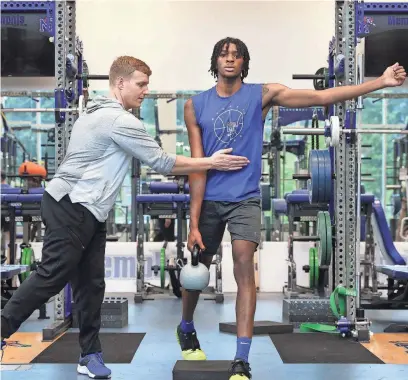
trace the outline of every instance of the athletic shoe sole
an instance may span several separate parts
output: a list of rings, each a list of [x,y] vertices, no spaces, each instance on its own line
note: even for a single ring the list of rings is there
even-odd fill
[[[111,375],[105,376],[99,376],[94,374],[90,372],[88,368],[85,366],[78,365],[77,370],[77,372],[84,375],[88,375],[89,378],[98,379],[108,379],[112,376]]]

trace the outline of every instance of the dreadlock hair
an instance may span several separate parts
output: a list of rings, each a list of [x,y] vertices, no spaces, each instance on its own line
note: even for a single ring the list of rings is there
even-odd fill
[[[239,39],[230,37],[226,37],[215,44],[212,55],[211,60],[211,64],[209,72],[211,72],[212,75],[216,80],[218,76],[217,60],[221,53],[226,43],[226,48],[228,49],[230,43],[235,44],[239,55],[242,56],[244,61],[241,74],[242,83],[245,77],[246,78],[248,74],[249,68],[250,55],[247,47],[244,42]]]

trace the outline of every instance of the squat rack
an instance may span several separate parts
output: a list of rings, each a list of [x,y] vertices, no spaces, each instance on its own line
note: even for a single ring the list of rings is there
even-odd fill
[[[344,317],[347,323],[356,332],[355,337],[359,340],[370,340],[369,327],[370,323],[364,315],[364,310],[360,304],[360,193],[361,161],[360,156],[361,144],[360,133],[406,133],[406,131],[362,130],[357,130],[357,111],[363,108],[363,98],[405,98],[407,94],[371,94],[330,106],[328,110],[328,117],[337,117],[338,124],[342,131],[337,143],[332,145],[329,149],[331,160],[331,172],[335,174],[334,189],[329,206],[332,227],[335,226],[334,256],[329,273],[329,289],[333,291],[339,287],[343,287],[347,296],[344,300],[346,305]],[[363,69],[363,55],[355,51],[360,39],[369,34],[371,28],[374,23],[372,15],[377,14],[382,25],[376,29],[377,34],[390,26],[401,26],[405,23],[406,17],[402,23],[395,14],[408,13],[408,4],[400,3],[365,3],[359,0],[335,0],[335,35],[329,46],[329,67],[325,75],[318,74],[309,76],[297,75],[295,79],[323,79],[327,81],[328,87],[338,87],[346,85],[356,85],[363,82],[364,78]],[[304,130],[297,135],[312,134],[322,134],[317,130]],[[388,25],[380,18],[386,14]],[[292,129],[285,129],[283,133],[287,133]],[[337,64],[342,61],[342,65]]]
[[[54,1],[10,1],[2,2],[1,8],[2,12],[32,12],[45,11],[45,17],[41,20],[43,27],[53,40],[55,48],[55,86],[54,95],[56,108],[64,108],[64,112],[55,112],[55,132],[56,136],[55,151],[55,165],[57,169],[63,161],[71,134],[72,128],[77,117],[75,109],[79,101],[79,97],[82,93],[82,82],[69,77],[66,67],[67,57],[77,57],[79,72],[82,73],[82,44],[76,35],[76,7],[75,0],[56,0]],[[50,326],[43,329],[43,340],[49,342],[71,326],[71,291],[70,286],[66,285],[55,298],[55,310],[54,323]],[[24,96],[25,92],[13,91],[2,91],[2,96]],[[37,91],[37,97],[44,92]]]
[[[368,338],[368,333],[369,324],[360,306],[360,193],[361,161],[360,157],[361,145],[359,133],[353,137],[348,133],[343,133],[340,138],[339,144],[337,148],[330,147],[332,162],[332,171],[336,173],[335,189],[330,206],[330,211],[332,222],[336,227],[335,235],[336,239],[334,258],[333,282],[329,288],[333,289],[339,285],[343,286],[348,290],[355,291],[356,296],[346,296],[347,312],[346,318],[355,325],[359,337]],[[355,51],[359,39],[367,35],[370,31],[371,16],[375,13],[408,13],[408,5],[403,3],[366,3],[352,0],[342,1],[336,0],[335,21],[335,38],[332,51],[337,55],[343,55],[345,64],[344,73],[344,78],[335,79],[335,86],[354,85],[363,82],[362,56]],[[356,130],[357,111],[363,107],[361,98],[340,103],[331,108],[330,114],[338,116],[341,128]],[[380,98],[391,97],[398,98],[400,95],[373,94],[368,97]],[[329,60],[329,74],[333,74],[334,62],[334,54],[331,54]],[[367,322],[364,324],[356,324],[357,320]]]

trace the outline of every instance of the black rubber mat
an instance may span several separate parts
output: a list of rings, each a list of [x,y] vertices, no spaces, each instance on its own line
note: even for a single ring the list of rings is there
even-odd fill
[[[173,380],[228,380],[229,378],[228,370],[229,370],[231,364],[231,360],[229,361],[222,360],[218,361],[211,360],[201,361],[192,361],[178,360],[173,369]]]
[[[101,333],[100,337],[103,353],[103,358],[106,363],[130,363],[145,335],[145,333]],[[66,333],[47,348],[34,359],[33,359],[31,363],[70,363],[78,363],[80,353],[80,349],[78,337],[78,333]]]
[[[342,338],[337,334],[315,333],[294,333],[292,334],[279,334],[269,335],[281,358],[284,363],[294,363],[298,364],[303,363],[322,363],[351,364],[355,363],[366,364],[385,364],[381,360],[359,343],[352,340]]]
[[[287,333],[292,333],[294,328],[292,324],[287,324],[278,322],[270,321],[254,321],[253,334],[254,335],[280,334]],[[224,322],[219,324],[219,331],[223,332],[228,333],[236,334],[237,330],[236,323],[234,322]]]

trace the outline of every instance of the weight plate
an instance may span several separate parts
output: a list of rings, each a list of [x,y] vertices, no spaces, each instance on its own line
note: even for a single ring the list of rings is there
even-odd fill
[[[317,244],[318,250],[319,262],[320,266],[326,266],[330,265],[331,261],[332,247],[332,233],[330,216],[329,212],[319,211],[317,219],[317,232],[320,239],[319,243]]]
[[[325,215],[323,211],[319,211],[317,217],[317,232],[320,239],[320,240],[317,244],[319,262],[321,266],[326,265],[327,243],[327,236],[326,219]]]
[[[313,83],[315,90],[319,90],[318,91],[326,89],[329,87],[329,82],[328,69],[324,67],[322,67],[316,71],[315,75],[323,75],[324,77],[324,79],[313,79]]]
[[[78,101],[78,114],[81,115],[84,111],[86,107],[86,103],[84,95],[80,95]]]
[[[161,288],[164,289],[165,283],[165,269],[166,259],[165,248],[163,248],[161,249],[160,260],[160,276]]]
[[[318,150],[317,149],[318,165],[319,170],[318,181],[319,194],[318,198],[317,203],[325,203],[326,195],[326,179],[325,160],[323,152],[324,151]]]
[[[338,116],[331,116],[330,119],[331,142],[331,144],[332,147],[336,147],[339,145],[340,137],[340,122]]]
[[[261,184],[261,191],[262,207],[262,211],[270,211],[271,209],[271,187],[268,185],[270,184]]]
[[[312,182],[311,179],[308,179],[307,182],[307,189],[309,197],[309,203],[312,204],[314,203],[313,200]]]
[[[320,203],[328,203],[327,197],[328,199],[329,195],[327,193],[327,188],[328,176],[326,162],[325,152],[326,151],[323,150],[319,151],[319,152],[321,159],[320,171],[322,174],[321,178],[322,180],[323,193],[321,197],[320,198]]]
[[[34,252],[32,248],[31,247],[27,247],[23,249],[21,253],[21,264],[23,265],[27,265],[31,266],[34,262],[35,261]],[[23,281],[27,278],[28,278],[31,272],[32,271],[27,271],[29,272],[25,272],[21,273],[21,280]]]
[[[397,216],[401,209],[401,198],[400,194],[394,194],[391,196],[392,214],[393,216]]]
[[[272,227],[271,222],[271,218],[270,216],[266,216],[264,217],[265,231],[265,240],[267,241],[271,241],[271,233]]]
[[[309,280],[310,288],[316,288],[318,284],[319,269],[319,265],[318,254],[316,248],[310,248],[309,253]]]
[[[331,199],[332,195],[332,180],[331,165],[331,161],[330,154],[329,150],[322,150],[321,153],[323,155],[324,159],[325,184],[325,192],[324,203],[329,203]]]
[[[174,269],[169,271],[171,287],[172,287],[173,293],[177,298],[182,298],[181,286],[180,281],[180,270],[176,269]]]
[[[310,183],[309,195],[310,203],[314,204],[318,203],[319,199],[319,157],[317,152],[319,151],[315,150],[311,150],[309,154],[309,161]]]
[[[332,225],[329,212],[323,212],[325,213],[326,221],[326,237],[327,241],[326,260],[326,265],[330,265],[331,263],[332,252],[333,248],[332,233]]]

